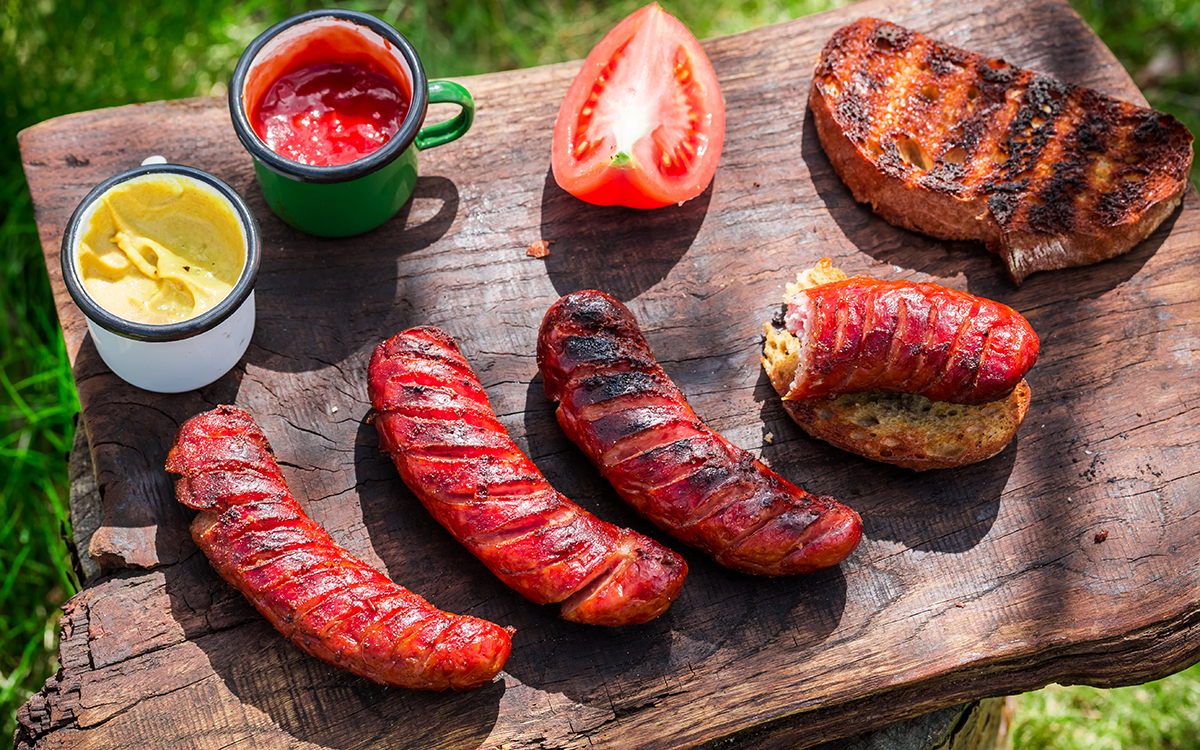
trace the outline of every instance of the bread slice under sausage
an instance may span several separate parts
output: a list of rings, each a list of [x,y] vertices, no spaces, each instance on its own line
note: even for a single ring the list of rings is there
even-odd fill
[[[794,400],[786,399],[800,360],[800,340],[777,319],[763,324],[766,335],[762,363],[789,416],[809,435],[870,459],[917,470],[963,466],[992,457],[1009,444],[1023,421],[1032,397],[1028,383],[1023,379],[1007,397],[983,404],[967,405],[932,400],[917,395],[876,391],[844,394],[833,399],[822,397]],[[784,299],[785,305],[799,290],[847,278],[826,259],[813,268],[797,274],[797,281],[786,285]]]
[[[1192,160],[1192,136],[1176,118],[1038,73],[948,45],[888,22],[865,17],[835,32],[824,48],[815,69],[809,102],[820,141],[834,168],[859,202],[868,203],[891,224],[943,239],[980,241],[1000,255],[1017,285],[1033,272],[1091,264],[1124,253],[1152,233],[1182,200]]]

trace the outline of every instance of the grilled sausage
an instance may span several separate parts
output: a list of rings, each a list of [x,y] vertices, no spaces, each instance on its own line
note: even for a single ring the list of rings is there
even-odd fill
[[[1024,317],[1006,305],[931,283],[880,280],[861,276],[801,290],[790,299],[784,321],[787,329],[799,339],[799,363],[787,399],[794,400],[862,391],[883,390],[917,394],[932,400],[964,404],[984,403],[1008,396],[1035,363],[1039,349],[1038,337]]]
[[[739,571],[763,575],[785,575],[808,572],[837,564],[857,546],[863,526],[857,513],[827,496],[814,496],[792,484],[704,425],[654,358],[629,310],[617,300],[598,291],[582,291],[562,297],[548,310],[540,329],[537,357],[548,398],[560,403],[556,413],[560,426],[635,510],[681,541],[701,549],[722,564]]]
[[[561,616],[570,621],[611,626],[644,623],[663,613],[677,596],[687,572],[686,563],[677,554],[645,536],[600,520],[557,492],[515,444],[493,412],[482,385],[451,337],[435,327],[418,327],[400,333],[376,347],[369,365],[369,390],[382,449],[390,454],[403,480],[436,519],[502,581],[536,604],[562,602]]]
[[[193,538],[220,575],[243,594],[285,636],[306,653],[381,684],[428,690],[467,690],[490,682],[510,655],[512,630],[480,619],[443,612],[351,555],[305,514],[287,487],[265,435],[247,413],[229,405],[190,418],[178,431],[165,468],[182,476],[175,485],[178,501],[200,511],[191,526]]]

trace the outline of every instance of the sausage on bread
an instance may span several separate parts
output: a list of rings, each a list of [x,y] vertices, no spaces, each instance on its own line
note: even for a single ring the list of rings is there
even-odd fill
[[[811,436],[871,459],[917,470],[955,467],[983,460],[997,454],[1012,440],[1028,409],[1032,392],[1024,377],[1037,358],[1039,341],[1025,318],[1004,305],[932,284],[882,282],[864,277],[849,279],[825,257],[813,268],[798,274],[796,283],[786,285],[784,310],[764,326],[766,335],[762,363],[788,414]]]

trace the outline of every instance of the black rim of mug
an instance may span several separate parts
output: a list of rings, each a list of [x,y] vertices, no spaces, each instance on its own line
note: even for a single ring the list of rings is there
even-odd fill
[[[350,10],[330,9],[307,11],[279,22],[255,38],[242,54],[232,75],[228,96],[231,116],[236,134],[247,151],[259,162],[272,171],[291,179],[311,183],[338,183],[366,176],[390,164],[411,145],[424,122],[428,106],[427,78],[419,57],[410,42],[393,27],[369,14]],[[412,77],[412,98],[409,111],[396,134],[378,150],[347,164],[332,166],[311,166],[290,160],[272,151],[254,131],[246,111],[243,93],[247,76],[259,52],[280,33],[297,25],[327,18],[334,18],[366,27],[396,47],[409,67]]]
[[[232,315],[249,296],[256,282],[260,261],[260,229],[255,217],[239,194],[222,180],[198,168],[171,164],[141,166],[110,177],[91,190],[73,212],[63,238],[60,259],[63,277],[69,294],[88,319],[109,331],[129,339],[151,342],[174,341],[189,338],[213,328]],[[238,280],[228,295],[212,308],[197,316],[177,323],[156,325],[134,322],[117,316],[101,306],[87,293],[81,278],[75,250],[83,230],[81,220],[90,207],[105,193],[118,185],[148,174],[171,174],[193,178],[214,188],[231,203],[245,231],[246,237],[246,260]]]

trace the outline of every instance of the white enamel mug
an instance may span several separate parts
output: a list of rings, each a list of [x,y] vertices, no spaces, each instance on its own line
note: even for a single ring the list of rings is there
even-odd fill
[[[258,222],[238,193],[217,177],[192,167],[168,164],[147,164],[111,177],[94,188],[75,210],[64,234],[61,255],[62,272],[69,294],[85,315],[90,334],[103,361],[118,376],[133,385],[153,392],[176,393],[194,390],[216,381],[236,365],[250,344],[255,322],[254,286],[260,263],[260,238]],[[245,258],[241,273],[231,291],[213,307],[195,317],[174,323],[155,325],[123,319],[100,305],[84,287],[79,261],[79,246],[102,197],[113,188],[138,180],[151,181],[164,175],[185,179],[229,205],[241,226]]]

